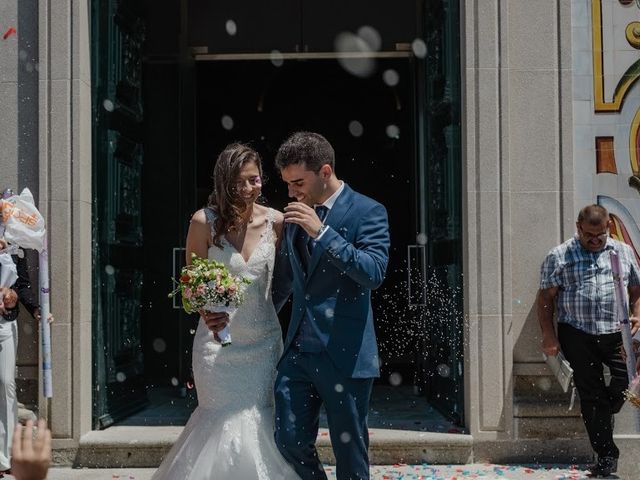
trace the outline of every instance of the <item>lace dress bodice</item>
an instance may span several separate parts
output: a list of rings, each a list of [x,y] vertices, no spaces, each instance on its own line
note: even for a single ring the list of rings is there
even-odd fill
[[[233,275],[248,278],[251,282],[246,288],[243,302],[231,316],[229,326],[233,344],[224,348],[215,340],[203,321],[200,320],[194,341],[193,356],[194,376],[199,405],[208,408],[227,405],[231,408],[242,408],[248,404],[261,406],[272,405],[273,385],[275,378],[275,366],[282,352],[281,332],[276,312],[271,299],[271,283],[275,254],[274,211],[269,209],[263,232],[248,261],[222,236],[223,249],[213,245],[208,249],[208,258],[225,264]],[[213,211],[206,209],[209,224],[213,225]]]

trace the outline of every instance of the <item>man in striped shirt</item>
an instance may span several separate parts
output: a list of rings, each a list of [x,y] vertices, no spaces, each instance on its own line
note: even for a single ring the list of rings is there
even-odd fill
[[[542,331],[542,351],[552,357],[561,349],[574,371],[574,381],[580,398],[582,415],[592,447],[597,455],[597,462],[589,469],[594,477],[607,476],[616,471],[619,451],[613,440],[613,415],[619,411],[624,403],[623,393],[629,384],[623,355],[619,320],[616,316],[614,279],[612,274],[609,251],[615,250],[620,256],[625,284],[628,289],[633,334],[640,325],[640,270],[631,247],[609,237],[610,218],[606,209],[598,205],[588,205],[581,210],[578,217],[576,235],[550,251],[542,264],[538,308],[538,317]],[[611,374],[609,386],[604,383],[603,364],[609,367]],[[557,314],[557,335],[553,325],[554,307]]]

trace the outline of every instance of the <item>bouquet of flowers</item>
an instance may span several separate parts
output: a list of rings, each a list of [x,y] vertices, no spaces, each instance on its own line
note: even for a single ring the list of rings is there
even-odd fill
[[[202,309],[211,312],[225,312],[231,314],[244,301],[244,288],[252,282],[248,278],[233,277],[223,263],[198,257],[195,253],[192,253],[191,264],[184,267],[181,271],[179,281],[174,280],[178,285],[169,295],[170,299],[180,292],[182,299],[183,310],[188,313],[196,312]],[[223,347],[231,344],[231,336],[228,326],[217,333]]]

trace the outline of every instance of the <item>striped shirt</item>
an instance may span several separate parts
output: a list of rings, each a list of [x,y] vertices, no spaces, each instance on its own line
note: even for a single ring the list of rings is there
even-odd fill
[[[640,286],[640,271],[631,246],[608,237],[604,250],[593,252],[583,248],[577,236],[550,250],[542,265],[541,272],[540,289],[559,287],[556,303],[558,323],[565,323],[589,334],[597,335],[613,333],[620,330],[619,320],[616,316],[615,297],[615,286],[612,273],[609,251],[613,250],[619,253],[625,286]]]

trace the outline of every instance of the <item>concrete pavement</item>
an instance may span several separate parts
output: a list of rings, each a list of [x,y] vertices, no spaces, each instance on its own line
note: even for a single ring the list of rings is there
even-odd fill
[[[448,465],[408,465],[399,464],[383,466],[371,466],[372,480],[453,480],[471,479],[550,480],[580,480],[589,478],[583,466],[579,467],[566,465],[541,465],[535,466],[483,464]],[[155,470],[135,468],[125,469],[86,469],[52,468],[47,480],[150,480]],[[335,467],[327,466],[326,471],[329,479],[335,479]],[[626,480],[634,480],[638,477],[612,476],[608,478],[618,478]],[[7,479],[13,478],[8,475]]]

